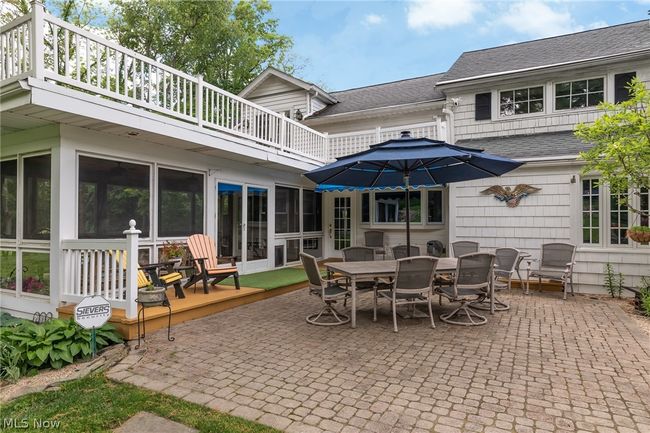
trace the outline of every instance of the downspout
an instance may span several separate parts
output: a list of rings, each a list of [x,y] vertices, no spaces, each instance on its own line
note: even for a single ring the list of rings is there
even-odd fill
[[[441,110],[446,115],[447,127],[448,142],[451,144],[455,144],[455,137],[454,116],[454,111],[445,107]]]

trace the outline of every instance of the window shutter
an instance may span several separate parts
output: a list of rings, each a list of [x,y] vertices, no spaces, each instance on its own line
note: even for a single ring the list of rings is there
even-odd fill
[[[629,91],[627,87],[629,82],[636,76],[636,72],[628,72],[630,73],[615,74],[614,81],[615,94],[614,98],[616,104],[617,103],[630,99]]]
[[[475,95],[475,120],[487,120],[491,119],[491,93],[482,93]]]

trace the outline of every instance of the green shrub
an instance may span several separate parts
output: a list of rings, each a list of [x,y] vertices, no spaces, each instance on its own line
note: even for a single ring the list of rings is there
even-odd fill
[[[20,354],[16,348],[10,344],[0,339],[0,380],[16,381],[20,377],[21,373],[19,364],[20,362]]]
[[[42,324],[37,324],[26,322],[10,327],[0,328],[0,340],[13,347],[16,351],[17,364],[21,374],[25,374],[37,369],[50,367],[57,369],[71,363],[76,359],[85,358],[91,356],[91,333],[77,325],[72,319],[68,320],[55,319]],[[97,350],[114,343],[122,343],[122,338],[112,326],[106,325],[96,330],[96,338]],[[2,370],[5,365],[3,360]],[[6,368],[10,368],[9,363]]]
[[[617,287],[616,278],[612,264],[608,262],[604,267],[604,281],[607,291],[611,296],[614,299]]]
[[[646,316],[650,316],[650,277],[643,277],[641,281],[640,288],[641,307],[643,310]]]

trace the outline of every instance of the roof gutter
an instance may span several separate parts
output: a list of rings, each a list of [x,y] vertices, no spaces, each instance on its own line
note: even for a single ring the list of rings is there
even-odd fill
[[[628,58],[633,58],[645,54],[650,54],[650,49],[643,49],[622,54],[611,56],[600,56],[576,61],[564,62],[527,68],[498,72],[445,81],[441,81],[435,84],[437,87],[457,84],[462,84],[473,81],[484,80],[491,78],[496,78],[512,74],[527,72],[543,71],[547,69],[560,68],[568,66],[581,65],[592,63],[597,63],[603,60],[624,60]]]
[[[415,111],[428,108],[431,106],[442,105],[447,99],[435,99],[433,100],[389,106],[372,108],[371,109],[359,110],[341,113],[320,116],[316,113],[313,115],[304,119],[303,123],[308,124],[318,124],[327,123],[331,121],[346,120],[352,120],[359,117],[370,116],[380,114],[384,112],[393,112],[393,110],[404,110],[411,108]]]

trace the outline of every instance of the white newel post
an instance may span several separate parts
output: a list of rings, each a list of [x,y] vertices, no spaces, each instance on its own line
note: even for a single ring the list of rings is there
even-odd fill
[[[327,162],[331,160],[330,153],[330,144],[329,133],[325,131],[324,136],[324,156],[323,158],[325,162]]]
[[[44,63],[43,59],[44,53],[44,36],[43,32],[44,14],[44,6],[42,2],[38,0],[32,0],[31,5],[32,9],[30,49],[30,66],[34,77],[38,79],[44,79]]]
[[[287,146],[287,122],[284,117],[281,119],[280,128],[280,138],[279,142],[280,146],[283,151]]]
[[[126,316],[128,319],[137,317],[137,305],[136,300],[138,292],[137,283],[138,259],[138,255],[139,235],[141,231],[135,228],[136,223],[133,219],[129,221],[129,229],[124,231],[123,234],[126,235],[126,252],[127,256],[126,277]]]
[[[203,75],[200,73],[197,77],[197,108],[196,106],[197,123],[199,127],[203,126]]]

